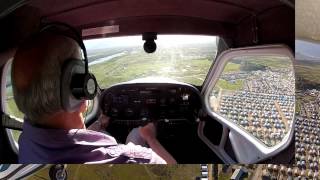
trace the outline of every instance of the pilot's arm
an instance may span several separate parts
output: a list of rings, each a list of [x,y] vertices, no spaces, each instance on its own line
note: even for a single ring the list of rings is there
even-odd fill
[[[141,145],[145,144],[141,142],[139,143],[136,142],[137,140],[142,138],[149,146],[155,154],[153,155],[154,159],[150,161],[154,161],[154,163],[158,163],[161,162],[161,158],[168,164],[174,164],[178,163],[176,161],[171,155],[160,143],[157,139],[156,136],[156,129],[154,123],[150,123],[143,127],[139,127],[138,132],[139,133],[133,132],[132,132],[128,135],[131,136],[132,134],[136,135],[141,136],[141,138],[130,138],[132,139],[130,140],[135,139],[134,141],[130,141],[130,143],[132,143],[136,145]],[[92,130],[102,132],[108,134],[105,130],[107,127],[109,123],[109,117],[105,116],[106,115],[101,114],[98,120],[88,127],[89,130]]]
[[[96,121],[87,128],[89,130],[97,131],[100,132],[108,134],[109,133],[105,133],[107,132],[105,131],[109,123],[109,120],[110,118],[102,114],[101,114],[98,119],[97,121]]]
[[[141,136],[148,144],[151,149],[158,155],[165,160],[167,164],[174,164],[178,163],[176,161],[171,155],[160,143],[157,139],[156,136],[156,129],[154,123],[150,123],[143,127],[141,127],[139,128],[139,132]]]

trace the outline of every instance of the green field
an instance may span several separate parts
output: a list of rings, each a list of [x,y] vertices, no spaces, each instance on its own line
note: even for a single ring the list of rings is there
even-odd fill
[[[68,179],[86,180],[88,179],[101,180],[128,180],[126,179],[135,180],[148,180],[152,179],[157,180],[167,179],[174,180],[194,180],[196,176],[200,176],[200,167],[198,164],[184,165],[136,165],[132,164],[112,165],[103,164],[99,165],[78,165],[75,164],[71,165],[67,165]],[[30,180],[49,180],[48,173],[48,168],[45,168],[28,178]]]
[[[7,108],[10,115],[13,115],[22,119],[23,119],[23,115],[22,112],[19,111],[15,103],[13,98],[12,98],[8,100]],[[13,137],[16,142],[18,142],[19,136],[20,138],[21,131],[16,130],[12,130]]]
[[[292,62],[288,57],[284,57],[278,56],[280,57],[272,56],[262,56],[260,57],[253,57],[255,58],[250,57],[246,57],[246,58],[249,62],[253,64],[260,65],[271,68],[287,68],[291,66],[292,66]]]
[[[265,70],[268,68],[284,68],[284,67],[288,68],[292,67],[292,63],[291,62],[288,58],[284,57],[253,57],[247,56],[237,59],[233,59],[227,63],[223,70],[223,74],[242,72],[251,72],[259,70]],[[217,83],[217,87],[222,89],[231,90],[241,90],[243,87],[245,79],[238,79],[233,82],[222,79],[218,79],[220,80]]]
[[[227,64],[224,68],[223,72],[225,73],[230,72],[235,72],[240,70],[240,66],[242,65],[238,64],[235,63],[230,62],[228,63]]]
[[[237,80],[233,83],[227,81],[222,79],[218,79],[220,80],[218,81],[216,86],[222,89],[227,90],[241,90],[243,87],[244,81],[242,80]]]
[[[22,112],[18,110],[18,109],[14,100],[12,96],[11,98],[8,98],[7,101],[7,110],[10,115],[13,115],[18,118],[23,119],[23,115],[24,116]]]
[[[219,178],[217,179],[222,180],[230,180],[231,176],[233,175],[231,174],[220,173],[219,176]]]
[[[302,88],[305,87],[308,89],[311,89],[317,87],[320,83],[320,63],[311,62],[305,61],[298,61],[295,66],[296,77],[298,78],[299,82],[298,87]],[[310,86],[310,88],[307,87]]]
[[[10,115],[12,115],[18,118],[23,119],[24,116],[22,112],[18,110],[18,109],[14,100],[12,93],[11,86],[10,86],[6,88],[6,101],[7,101],[6,105],[7,111],[9,114]],[[21,131],[16,130],[12,130],[13,138],[14,136],[15,141],[18,141],[19,137],[20,137]]]
[[[195,85],[202,85],[203,82],[212,63],[212,61],[208,59],[192,59],[183,61],[179,60],[171,59],[164,59],[163,57],[159,57],[153,54],[147,54],[142,52],[134,54],[121,56],[108,61],[90,66],[90,70],[94,73],[101,88],[102,87],[108,87],[114,84],[127,81],[145,77],[166,77],[180,81],[189,83]]]

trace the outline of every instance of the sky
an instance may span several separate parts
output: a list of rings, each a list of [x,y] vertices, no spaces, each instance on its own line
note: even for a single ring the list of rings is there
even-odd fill
[[[296,40],[295,43],[295,48],[296,52],[300,54],[305,56],[310,57],[317,59],[320,59],[320,44],[315,42],[302,40]]]
[[[88,50],[99,49],[106,48],[111,46],[114,47],[123,46],[124,44],[127,46],[139,45],[143,45],[144,41],[142,40],[142,36],[127,36],[125,37],[101,38],[102,39],[85,40],[84,43],[85,45]],[[216,44],[216,36],[210,36],[190,35],[158,35],[157,38],[156,42],[158,46],[178,46],[184,44],[189,44],[196,43],[196,44],[212,42],[212,43]]]

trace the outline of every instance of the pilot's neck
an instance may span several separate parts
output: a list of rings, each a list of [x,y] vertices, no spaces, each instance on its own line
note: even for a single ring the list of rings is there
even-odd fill
[[[46,119],[48,119],[48,121],[46,122],[51,128],[60,129],[67,129],[65,130],[74,129],[85,129],[84,119],[82,113],[76,111],[76,112],[71,113],[65,112],[60,112],[56,113],[50,117]]]

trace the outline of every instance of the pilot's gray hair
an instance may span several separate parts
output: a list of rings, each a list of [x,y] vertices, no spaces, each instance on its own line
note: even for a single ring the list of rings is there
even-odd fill
[[[47,61],[46,65],[41,72],[39,76],[32,81],[27,89],[23,91],[16,88],[14,80],[12,84],[13,89],[14,99],[20,111],[24,113],[28,121],[32,124],[40,124],[35,121],[39,121],[46,114],[51,114],[55,112],[60,111],[61,107],[60,90],[60,74],[61,74],[60,70],[59,61]]]
[[[62,110],[61,102],[60,89],[61,73],[62,65],[64,60],[60,60],[67,54],[56,54],[52,53],[47,55],[46,60],[42,63],[41,69],[37,77],[33,78],[26,88],[22,90],[18,88],[13,79],[12,82],[13,92],[15,101],[19,110],[25,114],[25,119],[30,123],[34,125],[38,125],[45,124],[46,117],[51,115]],[[70,47],[68,50],[73,52],[72,57],[78,58],[80,52],[73,50],[77,48]],[[11,77],[13,77],[15,69],[13,68],[11,73]],[[11,66],[14,67],[15,60]],[[65,49],[60,51],[66,51]],[[59,51],[53,51],[56,52],[61,52]]]

